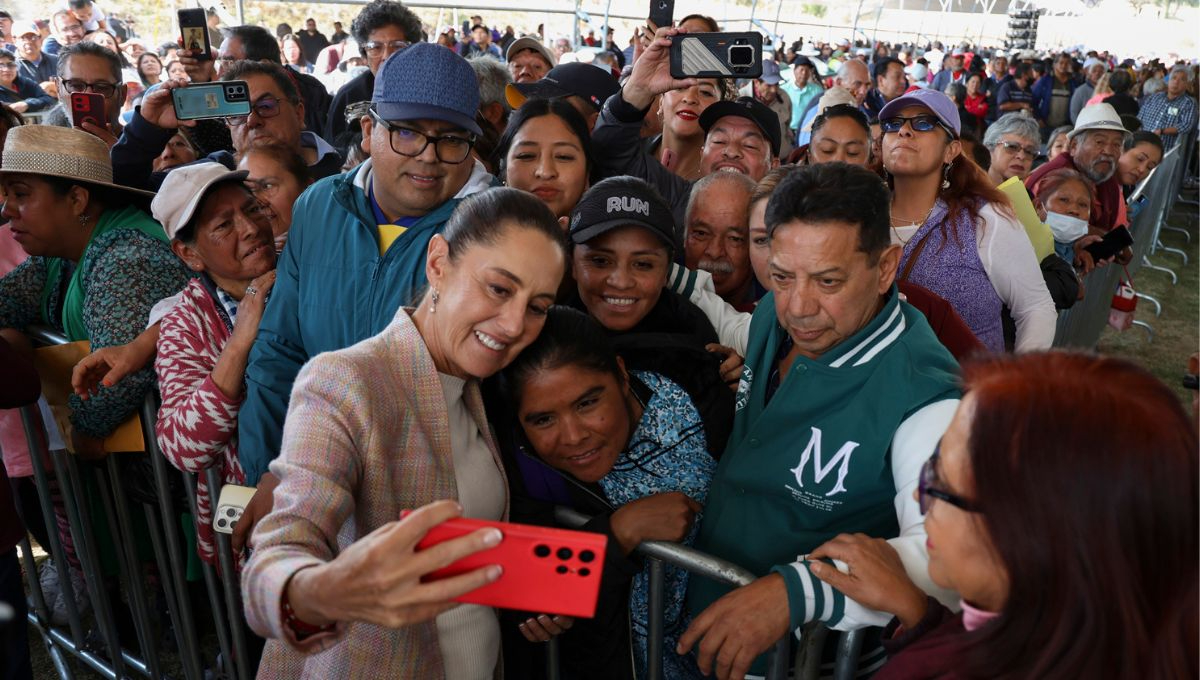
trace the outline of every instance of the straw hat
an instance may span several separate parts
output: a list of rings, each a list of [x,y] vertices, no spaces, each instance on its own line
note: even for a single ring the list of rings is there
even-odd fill
[[[107,145],[96,136],[77,129],[43,125],[26,125],[13,128],[8,133],[0,166],[0,174],[9,173],[31,174],[67,178],[89,184],[126,192],[134,196],[143,197],[154,196],[151,192],[115,184],[113,180],[113,171]]]

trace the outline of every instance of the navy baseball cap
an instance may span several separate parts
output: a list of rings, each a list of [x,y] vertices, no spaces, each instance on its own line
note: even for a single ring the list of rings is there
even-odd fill
[[[621,88],[617,80],[607,69],[590,64],[575,62],[555,66],[541,79],[532,83],[509,84],[506,88],[506,99],[512,108],[517,109],[528,99],[546,99],[569,96],[577,96],[582,98],[598,111],[603,107],[605,101]]]
[[[762,132],[770,144],[773,155],[778,157],[781,144],[781,132],[779,118],[770,108],[752,97],[740,97],[732,101],[720,101],[709,106],[700,116],[699,123],[706,135],[719,119],[728,116],[742,117],[755,123]]]
[[[888,102],[880,111],[877,119],[882,120],[898,115],[903,108],[914,106],[920,106],[926,108],[946,126],[953,131],[956,138],[961,134],[961,122],[957,107],[951,99],[941,92],[931,89],[916,89]]]
[[[769,84],[778,84],[781,82],[780,69],[777,63],[772,59],[764,59],[762,62],[762,73],[759,79],[764,83]]]
[[[475,119],[479,104],[479,86],[473,69],[466,60],[441,46],[431,43],[418,42],[390,56],[379,69],[375,80],[372,103],[378,116],[387,121],[429,119],[449,122],[480,136],[482,132]]]
[[[583,195],[573,211],[569,228],[569,236],[572,243],[577,244],[585,243],[611,230],[627,226],[638,226],[646,229],[662,240],[673,254],[682,248],[676,236],[673,216],[669,206],[657,191],[644,180],[628,176],[607,178],[593,186]]]

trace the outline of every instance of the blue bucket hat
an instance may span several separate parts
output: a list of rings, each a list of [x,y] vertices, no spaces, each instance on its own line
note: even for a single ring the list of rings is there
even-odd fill
[[[375,79],[372,102],[378,115],[387,121],[426,119],[439,120],[452,123],[479,136],[483,133],[474,119],[479,106],[479,86],[473,69],[466,60],[443,47],[432,43],[416,43],[388,57],[380,68]]]

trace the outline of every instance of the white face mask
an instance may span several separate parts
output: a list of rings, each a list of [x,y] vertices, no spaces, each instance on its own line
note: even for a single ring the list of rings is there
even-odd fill
[[[1055,241],[1062,243],[1072,243],[1088,233],[1088,221],[1061,213],[1047,212],[1046,224],[1052,232]]]

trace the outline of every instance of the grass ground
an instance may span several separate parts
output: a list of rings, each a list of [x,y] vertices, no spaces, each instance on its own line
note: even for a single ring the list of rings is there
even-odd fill
[[[1137,289],[1161,301],[1163,308],[1161,316],[1155,317],[1153,306],[1144,300],[1138,304],[1137,319],[1151,323],[1155,332],[1152,339],[1145,330],[1136,327],[1120,333],[1108,328],[1102,336],[1098,348],[1101,353],[1121,356],[1142,365],[1169,385],[1190,404],[1191,394],[1182,387],[1181,380],[1188,356],[1200,350],[1200,238],[1197,207],[1177,204],[1167,223],[1187,230],[1191,237],[1190,242],[1179,232],[1162,231],[1162,240],[1165,245],[1182,249],[1188,254],[1189,261],[1186,266],[1178,256],[1161,252],[1150,259],[1157,264],[1172,268],[1178,274],[1178,282],[1174,285],[1167,274],[1143,268],[1136,278]],[[38,680],[54,678],[56,674],[40,638],[32,627],[30,631],[34,676]],[[181,668],[172,656],[164,658],[165,670],[169,677],[182,678]],[[75,663],[76,678],[83,680],[102,677]]]

